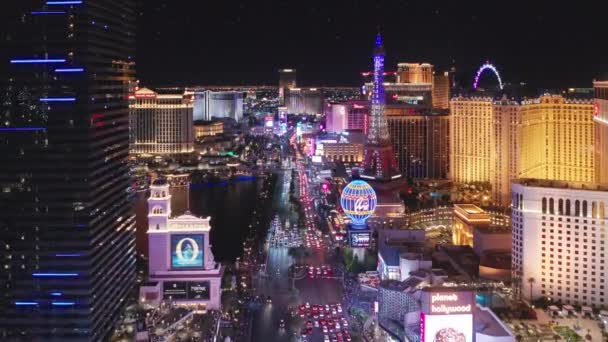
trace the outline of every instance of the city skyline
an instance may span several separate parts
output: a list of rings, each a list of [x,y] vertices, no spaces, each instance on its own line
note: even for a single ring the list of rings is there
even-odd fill
[[[525,82],[536,88],[591,87],[593,79],[608,71],[605,46],[593,43],[592,33],[600,30],[601,14],[590,5],[562,7],[543,2],[527,3],[519,0],[497,8],[480,1],[459,2],[437,1],[432,3],[373,1],[339,1],[328,3],[316,1],[301,3],[263,1],[258,3],[228,2],[204,4],[188,1],[177,3],[164,0],[151,0],[143,7],[139,21],[138,65],[139,77],[146,84],[162,86],[180,83],[217,85],[276,84],[277,69],[291,67],[298,70],[299,83],[305,86],[360,86],[359,72],[368,71],[371,54],[366,48],[379,26],[391,53],[387,58],[387,71],[399,62],[417,62],[428,61],[436,65],[439,71],[449,69],[455,60],[458,80],[468,86],[472,84],[475,70],[487,60],[498,66],[506,82]]]

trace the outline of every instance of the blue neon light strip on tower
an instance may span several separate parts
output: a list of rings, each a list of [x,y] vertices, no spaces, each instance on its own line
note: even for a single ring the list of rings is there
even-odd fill
[[[34,11],[30,13],[33,15],[62,15],[67,13],[64,11]]]
[[[82,2],[84,1],[74,0],[75,1],[69,0],[71,1],[47,1],[46,4],[49,5],[76,5],[84,3]]]
[[[61,292],[52,292],[50,293],[52,297],[53,296],[58,297],[63,295],[63,293]]]
[[[12,127],[8,128],[0,128],[0,132],[3,131],[37,131],[46,130],[46,128],[40,127]]]
[[[61,98],[41,98],[40,101],[43,102],[72,102],[76,101],[76,98],[72,97],[65,97]]]
[[[10,61],[11,64],[30,64],[49,63],[63,63],[67,61],[64,59],[15,59]]]
[[[84,68],[59,68],[54,70],[56,71],[54,72],[61,73],[69,73],[84,72]]]
[[[32,275],[35,277],[74,277],[80,275],[77,273],[33,273]]]
[[[59,257],[79,257],[83,255],[81,254],[57,254],[54,256]]]
[[[30,302],[18,301],[14,303],[16,304],[14,305],[21,306],[35,306],[39,304],[36,302]]]
[[[52,302],[52,305],[57,306],[72,306],[76,304],[75,302]]]

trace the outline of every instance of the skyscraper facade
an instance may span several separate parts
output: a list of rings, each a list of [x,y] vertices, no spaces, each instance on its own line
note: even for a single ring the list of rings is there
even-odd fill
[[[596,162],[595,167],[596,177],[596,181],[600,183],[608,183],[608,81],[594,81],[595,95],[595,100],[593,112],[594,114],[595,136],[595,156]]]
[[[325,106],[326,128],[327,132],[334,133],[339,133],[345,131],[355,130],[364,132],[366,128],[366,118],[369,114],[369,105],[368,101],[350,100],[343,102],[327,102]]]
[[[285,88],[285,105],[289,114],[296,114],[319,115],[323,113],[324,96],[321,90],[317,88]]]
[[[238,122],[242,119],[243,113],[243,103],[244,99],[243,92],[235,91],[216,91],[207,90],[203,91],[196,91],[192,94],[194,95],[193,114],[194,120],[200,120],[209,121],[215,118],[229,118]]]
[[[608,256],[605,243],[607,223],[608,187],[590,183],[580,183],[522,179],[514,182],[512,192],[512,273],[514,278],[519,280],[520,291],[524,298],[531,300],[543,297],[566,304],[604,307],[608,301],[608,291],[606,287],[608,276]]]
[[[398,63],[397,79],[397,83],[427,83],[429,84],[433,82],[434,66],[428,63]]]
[[[373,61],[374,61],[373,82],[372,88],[371,105],[367,138],[364,148],[363,178],[385,181],[401,177],[401,175],[398,170],[391,143],[385,111],[384,68],[385,52],[381,36],[379,33],[376,38]]]
[[[594,146],[595,134],[593,120],[593,105],[591,101],[565,98],[558,95],[544,95],[539,98],[520,102],[503,99],[495,102],[492,98],[456,98],[451,101],[450,146],[450,177],[456,182],[462,183],[481,182],[487,183],[492,187],[493,201],[500,205],[510,205],[511,180],[519,178],[551,179],[574,182],[595,182],[595,159]]]
[[[0,340],[51,341],[106,341],[127,301],[127,297],[135,282],[135,250],[134,217],[128,195],[130,182],[128,165],[129,117],[127,97],[134,80],[135,16],[135,1],[90,0],[86,1],[41,1],[34,8],[31,2],[10,2],[21,12],[9,17],[4,9],[3,22],[9,30],[3,33],[1,51],[11,56],[0,61],[0,189],[0,234],[2,238],[0,283],[2,295],[0,301]]]
[[[279,69],[279,99],[281,104],[284,105],[285,103],[285,94],[287,89],[292,89],[297,87],[296,76],[296,69]]]
[[[193,104],[192,95],[176,94],[159,94],[147,88],[141,88],[130,98],[130,152],[136,154],[160,154],[171,155],[194,152]]]
[[[449,102],[451,95],[451,91],[450,74],[448,71],[443,73],[438,73],[433,76],[432,95],[432,102],[433,108],[438,109],[449,110]]]
[[[402,115],[397,111],[387,111],[387,118],[390,135],[398,165],[402,174],[415,178],[445,179],[449,170],[449,118],[448,114],[438,115]]]

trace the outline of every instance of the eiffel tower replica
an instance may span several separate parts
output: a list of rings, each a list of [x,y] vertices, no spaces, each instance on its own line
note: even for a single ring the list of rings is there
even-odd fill
[[[362,179],[369,180],[375,183],[387,183],[402,178],[398,168],[389,133],[385,110],[386,105],[384,83],[384,72],[385,50],[383,44],[382,37],[379,32],[376,37],[373,60],[374,61],[373,78],[373,87],[371,101],[371,110],[369,120],[368,132],[364,146],[364,155],[363,172],[360,176]]]

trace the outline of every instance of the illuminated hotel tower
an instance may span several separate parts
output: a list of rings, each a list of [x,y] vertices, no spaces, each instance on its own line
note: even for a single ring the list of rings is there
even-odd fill
[[[135,78],[136,0],[71,0],[67,1],[10,1],[0,12],[0,32],[11,39],[3,39],[0,57],[0,228],[2,270],[0,274],[0,341],[108,341],[136,283],[135,220],[130,194],[128,94]]]
[[[390,138],[385,110],[384,71],[385,50],[384,49],[381,35],[378,34],[375,41],[374,58],[373,91],[372,89],[371,109],[367,139],[364,149],[364,170],[361,178],[370,179],[381,181],[389,181],[400,177],[397,166]]]

